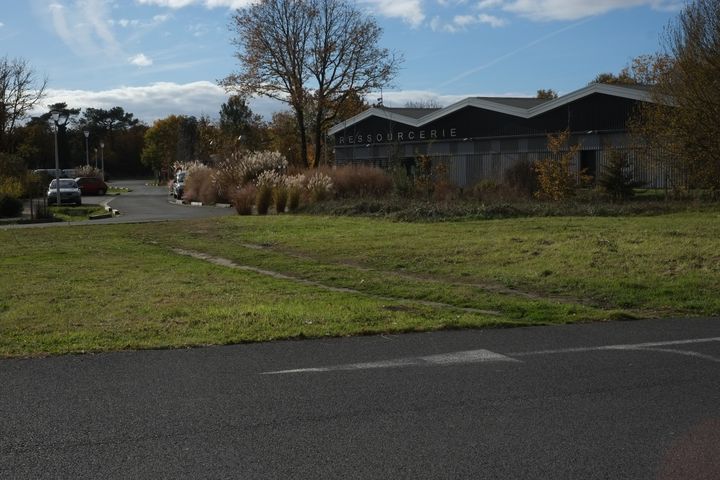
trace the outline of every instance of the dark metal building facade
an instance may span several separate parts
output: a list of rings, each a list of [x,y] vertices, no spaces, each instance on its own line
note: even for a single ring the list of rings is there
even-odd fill
[[[374,107],[332,128],[336,165],[361,164],[388,167],[394,162],[403,165],[413,163],[418,156],[425,155],[446,165],[451,180],[460,187],[471,186],[483,179],[502,180],[505,171],[517,162],[540,160],[547,155],[547,135],[570,129],[572,143],[581,145],[574,163],[577,170],[583,169],[590,175],[597,175],[606,163],[609,148],[627,149],[635,178],[650,186],[663,187],[664,175],[657,163],[633,154],[627,130],[627,122],[641,102],[652,102],[648,88],[594,84],[557,99],[545,100],[531,98],[473,97],[441,109],[418,109]]]

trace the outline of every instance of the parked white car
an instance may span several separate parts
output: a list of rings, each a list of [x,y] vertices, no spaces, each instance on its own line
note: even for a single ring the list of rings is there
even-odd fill
[[[59,178],[60,204],[67,203],[81,205],[82,203],[81,191],[74,179],[66,178]],[[48,187],[47,196],[48,204],[53,204],[57,203],[57,194],[58,190],[57,185],[57,180],[53,179]]]

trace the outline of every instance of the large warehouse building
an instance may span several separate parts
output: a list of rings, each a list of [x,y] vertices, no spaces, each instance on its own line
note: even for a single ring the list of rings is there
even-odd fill
[[[362,164],[389,168],[395,161],[399,165],[413,165],[418,156],[425,155],[446,164],[450,180],[461,187],[471,186],[483,179],[502,180],[504,171],[517,162],[540,160],[547,155],[547,135],[570,129],[571,143],[581,145],[574,166],[592,176],[598,175],[607,160],[609,148],[624,149],[627,153],[634,177],[649,186],[662,187],[665,180],[661,167],[654,161],[634,154],[626,124],[641,102],[653,102],[648,88],[643,86],[621,86],[602,84],[592,84],[587,87],[555,99],[492,97],[471,97],[441,109],[374,107],[332,128],[329,133],[334,137],[335,165]]]

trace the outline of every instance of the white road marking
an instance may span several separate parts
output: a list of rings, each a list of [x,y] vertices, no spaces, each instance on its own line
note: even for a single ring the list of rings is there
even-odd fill
[[[360,370],[406,367],[440,366],[489,362],[523,362],[514,357],[519,357],[600,351],[653,351],[683,355],[720,363],[720,358],[698,352],[664,347],[716,342],[720,342],[720,337],[705,338],[631,344],[620,344],[599,346],[517,352],[502,354],[484,349],[465,351],[418,357],[410,357],[380,361],[346,364],[331,366],[303,368],[264,372],[261,374],[270,375]]]
[[[636,350],[645,351],[653,351],[666,353],[670,353],[688,356],[694,357],[714,362],[720,363],[720,358],[714,357],[710,355],[704,354],[698,352],[682,350],[674,349],[650,348],[641,348]]]
[[[266,372],[262,374],[270,375],[303,373],[312,373],[336,371],[361,370],[371,369],[392,368],[413,366],[417,367],[422,366],[440,366],[475,363],[486,362],[519,362],[521,361],[487,350],[482,349],[478,350],[465,351],[419,357],[412,357],[373,362],[367,362],[339,365],[324,367],[304,368]]]
[[[610,345],[591,347],[582,347],[561,349],[549,350],[543,350],[524,352],[518,352],[508,353],[507,355],[512,357],[555,354],[574,353],[578,353],[594,351],[621,350],[648,350],[660,347],[705,343],[716,342],[720,342],[720,337],[709,337],[711,338],[690,339],[659,342],[652,342],[632,344],[626,344]],[[673,352],[677,353],[680,352],[676,350]]]

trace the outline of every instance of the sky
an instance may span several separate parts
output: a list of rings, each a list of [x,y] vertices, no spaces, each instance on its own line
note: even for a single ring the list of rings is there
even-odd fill
[[[601,72],[618,72],[636,56],[661,50],[661,34],[684,5],[680,0],[356,0],[357,7],[374,18],[384,31],[378,43],[405,58],[392,85],[381,91],[385,106],[403,106],[409,101],[433,101],[445,106],[470,96],[534,96],[538,89],[553,89],[562,95],[580,89]],[[228,95],[216,82],[238,69],[230,24],[235,10],[249,5],[254,0],[0,0],[0,57],[23,58],[40,76],[48,79],[46,95],[41,104],[43,112],[50,103],[65,102],[71,107],[111,108],[118,105],[148,124],[171,114],[206,115],[215,119]],[[253,98],[250,103],[253,111],[269,119],[273,112],[287,109],[286,105],[268,99]],[[381,94],[376,91],[367,98],[373,103]]]

